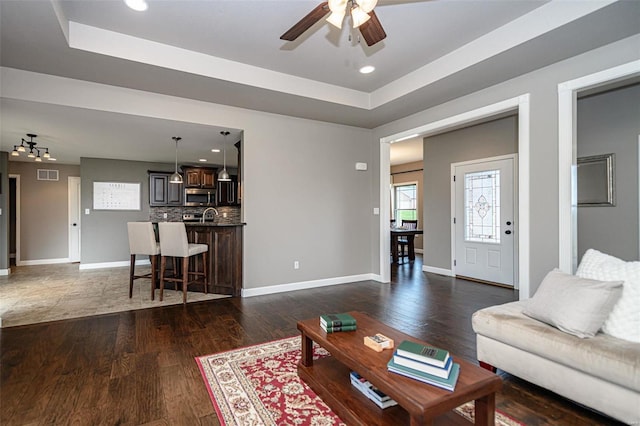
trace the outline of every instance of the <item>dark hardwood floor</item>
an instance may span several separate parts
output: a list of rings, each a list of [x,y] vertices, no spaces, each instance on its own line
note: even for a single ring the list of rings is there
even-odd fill
[[[218,420],[193,357],[286,337],[297,335],[296,322],[322,313],[359,310],[409,334],[449,350],[469,360],[475,360],[475,337],[470,322],[471,314],[480,308],[518,299],[512,290],[424,273],[419,260],[393,268],[393,282],[388,285],[370,281],[242,299],[236,298],[149,309],[32,325],[1,329],[0,425],[72,424],[85,425],[162,425],[219,425]],[[528,425],[614,425],[618,423],[510,375],[499,371],[505,385],[496,399],[498,409]]]

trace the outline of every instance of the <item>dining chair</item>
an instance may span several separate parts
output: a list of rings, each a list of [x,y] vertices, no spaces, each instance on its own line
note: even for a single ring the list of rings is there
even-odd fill
[[[189,281],[189,276],[203,277],[205,294],[208,290],[208,269],[207,256],[209,248],[207,244],[197,244],[189,243],[187,237],[186,228],[183,222],[158,222],[161,254],[160,279],[160,300],[163,300],[164,281],[178,283],[182,283],[183,299],[183,304],[186,304],[187,296],[187,285],[196,281]],[[166,277],[166,261],[167,257],[182,258],[182,277],[175,275]],[[193,264],[194,270],[189,270],[189,259],[202,253],[202,272],[198,271],[198,263],[196,258]]]
[[[141,278],[151,278],[151,300],[154,300],[155,290],[157,282],[157,274],[158,258],[161,252],[159,243],[156,242],[155,234],[153,226],[151,222],[128,222],[127,225],[130,253],[129,298],[132,298],[133,284],[133,280]],[[136,255],[148,255],[151,263],[151,272],[143,275],[135,275],[135,267]]]
[[[398,237],[398,242],[400,249],[399,258],[408,257],[409,253],[408,247],[409,241],[409,237],[405,236]],[[401,223],[402,223],[401,227],[407,229],[417,229],[417,220],[413,220],[403,219]]]

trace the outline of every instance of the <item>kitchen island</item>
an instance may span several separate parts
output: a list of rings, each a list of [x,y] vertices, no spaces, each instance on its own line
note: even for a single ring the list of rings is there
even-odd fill
[[[185,222],[189,243],[207,244],[209,248],[207,262],[209,282],[207,292],[212,293],[240,296],[242,287],[242,256],[243,252],[242,243],[242,235],[244,223],[231,224],[208,222]],[[204,291],[201,284],[199,289],[195,289],[195,284],[193,290]]]

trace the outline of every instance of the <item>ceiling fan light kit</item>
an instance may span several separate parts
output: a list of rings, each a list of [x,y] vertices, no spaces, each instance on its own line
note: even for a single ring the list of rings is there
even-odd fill
[[[351,16],[353,27],[359,29],[368,46],[372,46],[386,38],[386,34],[373,9],[375,8],[378,0],[330,0],[320,4],[282,35],[279,39],[290,41],[294,41],[301,35],[329,13],[331,15],[325,20],[339,29],[341,27],[348,10]]]

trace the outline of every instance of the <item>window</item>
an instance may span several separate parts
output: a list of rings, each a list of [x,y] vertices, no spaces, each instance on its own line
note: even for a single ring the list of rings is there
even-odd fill
[[[489,243],[500,243],[500,170],[488,170],[478,172],[465,174],[464,190],[465,198],[465,241]]]
[[[402,220],[417,220],[417,184],[413,183],[411,184],[402,184],[394,185],[394,194],[393,198],[394,208],[394,215],[397,225],[401,225]]]

